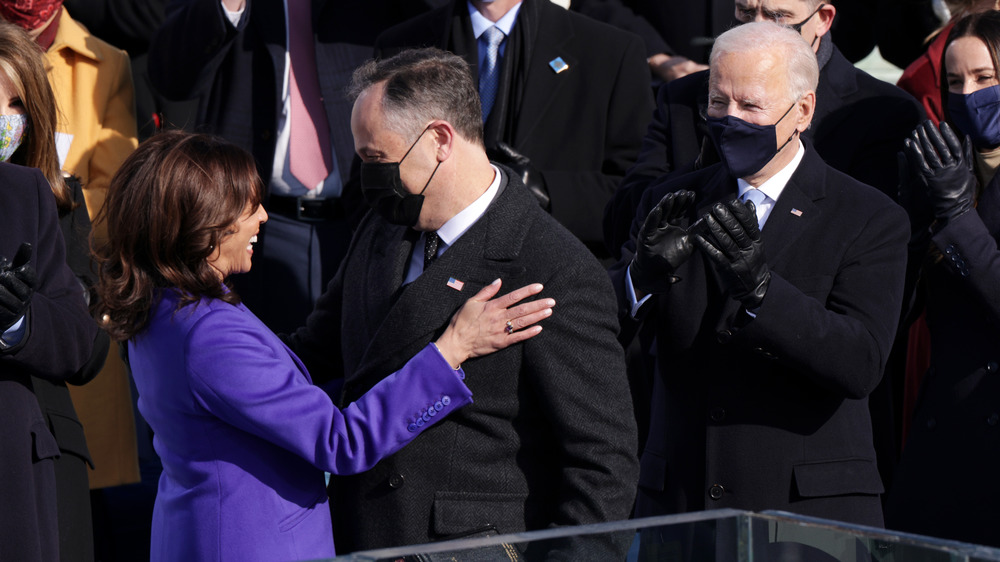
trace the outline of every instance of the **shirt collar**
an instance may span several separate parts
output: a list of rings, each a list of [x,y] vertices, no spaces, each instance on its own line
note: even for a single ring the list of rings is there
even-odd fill
[[[510,36],[513,27],[516,21],[517,15],[522,4],[520,1],[506,13],[495,23],[491,21],[484,16],[473,6],[471,2],[467,2],[474,35],[477,41],[485,30],[492,26],[498,27],[506,36]]]
[[[499,190],[501,175],[498,169],[492,165],[495,175],[493,181],[484,193],[468,206],[450,219],[436,231],[441,242],[449,247],[474,224],[479,220],[495,197]]]
[[[776,202],[804,156],[804,147],[800,139],[798,142],[798,148],[792,160],[784,167],[757,188],[760,191],[764,193],[767,197]],[[742,178],[737,178],[738,190],[738,194],[741,199],[748,190],[753,189],[751,185]]]

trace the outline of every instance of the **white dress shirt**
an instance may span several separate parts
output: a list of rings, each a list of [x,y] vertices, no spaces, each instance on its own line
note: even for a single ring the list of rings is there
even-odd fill
[[[493,180],[485,192],[473,202],[450,219],[437,230],[439,240],[437,256],[441,255],[452,245],[470,228],[479,220],[499,192],[501,174],[497,168],[491,164],[494,170],[495,175]],[[413,249],[404,285],[412,282],[423,272],[424,262],[424,246],[426,237],[422,234]]]
[[[499,48],[499,56],[502,58],[504,54],[506,45],[506,40],[511,33],[521,6],[521,2],[519,2],[506,13],[496,22],[492,22],[484,16],[469,2],[467,2],[474,36],[476,38],[478,47],[478,68],[483,68],[487,53],[487,48],[483,41],[479,41],[481,36],[489,27],[495,26],[503,32],[505,37]]]

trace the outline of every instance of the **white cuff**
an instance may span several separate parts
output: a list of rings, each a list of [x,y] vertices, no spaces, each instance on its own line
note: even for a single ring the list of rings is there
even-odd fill
[[[637,300],[635,291],[631,277],[632,264],[630,264],[628,268],[625,283],[626,290],[630,305],[630,316],[634,319],[636,318],[639,310],[647,301],[652,295],[648,294],[640,300]]]

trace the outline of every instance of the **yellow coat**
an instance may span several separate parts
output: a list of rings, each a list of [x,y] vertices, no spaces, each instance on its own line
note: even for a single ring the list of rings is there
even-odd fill
[[[71,18],[64,7],[54,42],[45,54],[47,74],[54,92],[58,111],[58,132],[72,135],[73,139],[63,169],[79,177],[82,184],[88,209],[93,220],[103,203],[111,178],[128,155],[136,148],[138,143],[133,84],[129,59],[126,53],[93,36],[85,27]],[[106,233],[104,226],[95,224],[95,233],[102,239]]]
[[[81,179],[87,207],[91,218],[95,218],[103,203],[111,178],[125,159],[138,145],[131,66],[126,53],[91,35],[87,29],[69,16],[65,8],[61,8],[59,27],[52,45],[45,54],[47,73],[55,95],[58,113],[57,132],[73,136],[63,168]],[[138,482],[139,476],[134,424],[127,371],[119,356],[118,345],[112,345],[105,366],[96,378],[85,386],[70,387],[70,392],[85,433],[95,468],[89,475],[91,488]],[[94,233],[100,240],[106,236],[106,229],[95,222]]]

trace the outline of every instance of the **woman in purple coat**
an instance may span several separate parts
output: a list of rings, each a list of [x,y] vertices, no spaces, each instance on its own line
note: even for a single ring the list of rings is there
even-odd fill
[[[509,333],[507,320],[520,329],[548,316],[554,303],[550,298],[506,308],[542,289],[536,284],[487,303],[500,287],[496,282],[462,306],[441,338],[417,354],[400,370],[341,411],[312,380],[300,361],[224,284],[229,275],[249,271],[257,232],[267,216],[260,203],[262,190],[251,155],[214,137],[176,132],[157,135],[140,146],[113,178],[103,212],[110,241],[97,252],[104,325],[115,339],[128,342],[128,352],[139,395],[139,408],[155,432],[154,445],[164,467],[154,508],[151,553],[152,560],[296,560],[332,557],[335,553],[323,472],[351,474],[367,470],[457,408],[472,401],[460,365],[465,359],[489,353],[539,333],[538,325]]]

